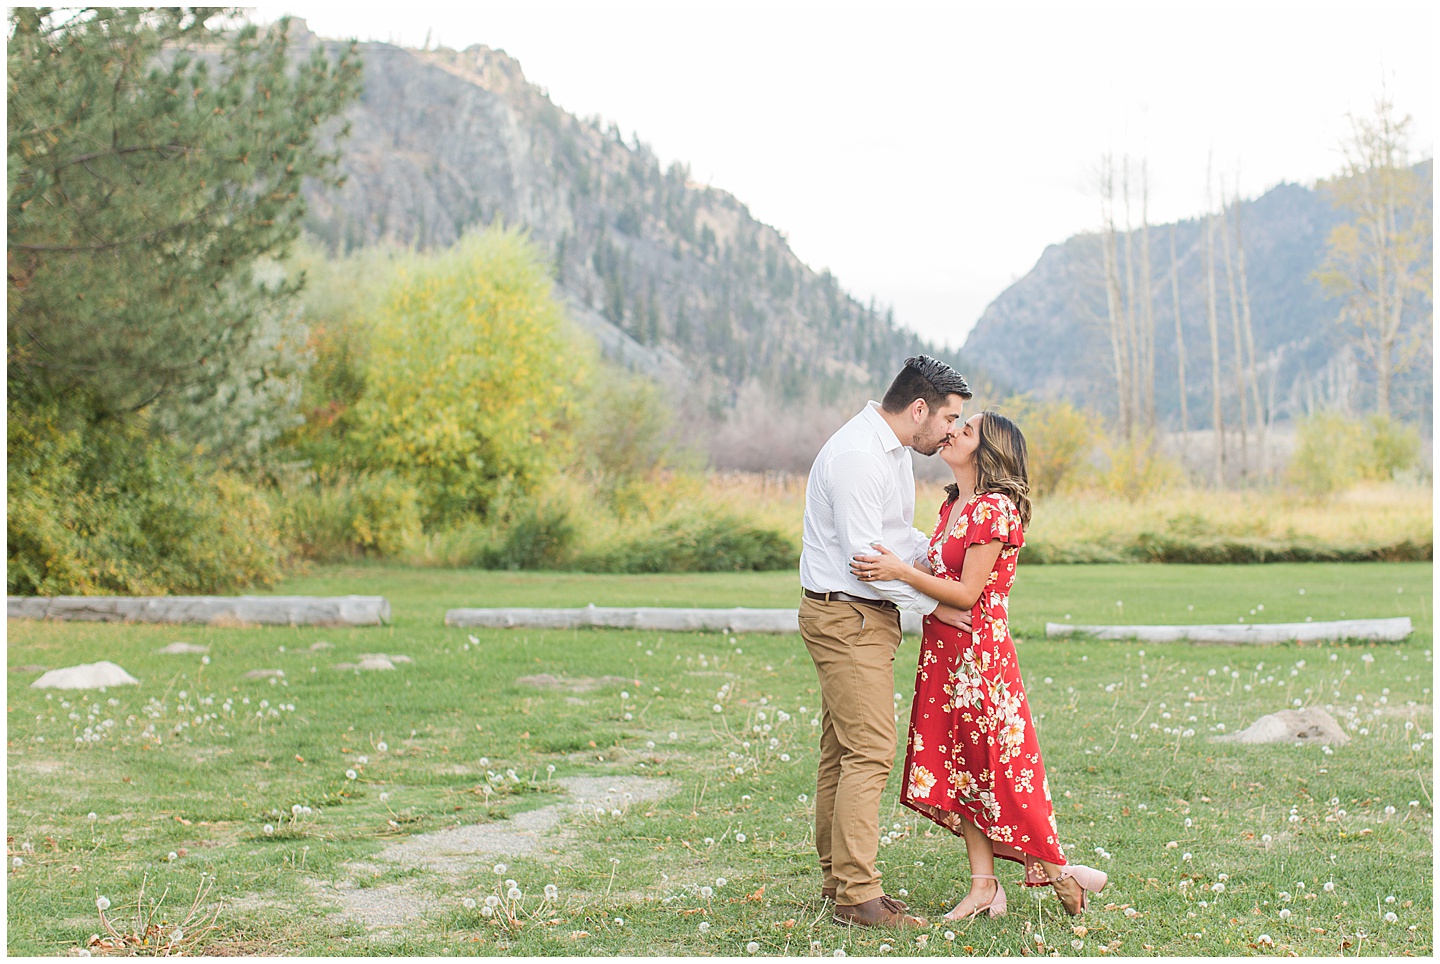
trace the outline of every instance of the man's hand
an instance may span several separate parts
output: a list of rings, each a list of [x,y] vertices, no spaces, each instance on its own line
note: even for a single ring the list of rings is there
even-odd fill
[[[963,610],[943,603],[938,605],[931,615],[941,622],[969,633],[972,629],[971,620],[971,614],[970,610]]]

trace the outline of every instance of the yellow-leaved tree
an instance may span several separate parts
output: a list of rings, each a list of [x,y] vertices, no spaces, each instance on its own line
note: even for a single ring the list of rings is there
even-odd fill
[[[1089,460],[1096,443],[1098,418],[1063,400],[1038,400],[1025,393],[1005,399],[998,410],[1014,420],[1026,438],[1032,494],[1041,497],[1090,482]]]
[[[355,407],[347,446],[352,462],[368,469],[392,469],[414,482],[421,491],[426,520],[431,526],[486,512],[497,495],[505,490],[529,491],[563,457],[575,391],[584,378],[585,349],[576,348],[542,256],[523,233],[500,226],[467,236],[445,253],[404,263],[371,325],[364,394]]]

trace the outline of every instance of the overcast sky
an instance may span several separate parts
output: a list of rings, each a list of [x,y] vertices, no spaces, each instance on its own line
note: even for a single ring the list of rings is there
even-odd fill
[[[1217,171],[1250,198],[1283,181],[1310,183],[1337,170],[1347,112],[1365,113],[1385,84],[1400,112],[1412,115],[1412,154],[1433,155],[1435,27],[1431,4],[1303,2],[1088,4],[920,4],[621,2],[322,3],[298,1],[255,9],[260,20],[291,12],[325,37],[464,47],[477,43],[507,50],[558,105],[580,116],[599,114],[652,146],[664,163],[684,161],[695,179],[732,192],[760,219],[786,232],[796,253],[814,268],[829,267],[852,294],[894,307],[898,323],[957,348],[988,303],[1033,266],[1045,247],[1097,226],[1095,170],[1103,152],[1149,159],[1152,222],[1192,216],[1204,208],[1207,155]]]

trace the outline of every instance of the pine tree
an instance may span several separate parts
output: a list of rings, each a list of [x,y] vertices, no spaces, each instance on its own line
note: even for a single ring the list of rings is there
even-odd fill
[[[104,8],[76,12],[12,8],[8,62],[8,381],[10,402],[23,408],[59,404],[96,422],[123,416],[168,398],[202,399],[228,380],[260,327],[299,289],[300,278],[278,275],[265,265],[285,256],[301,229],[301,180],[331,178],[338,155],[321,135],[359,91],[360,58],[353,47],[334,61],[320,48],[298,65],[292,57],[285,18],[262,33],[253,25],[236,26],[214,8]]]

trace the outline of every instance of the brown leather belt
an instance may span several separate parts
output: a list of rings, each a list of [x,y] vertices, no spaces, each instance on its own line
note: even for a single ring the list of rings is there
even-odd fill
[[[862,597],[839,591],[829,592],[817,592],[802,588],[803,595],[808,598],[821,601],[840,601],[871,606],[884,609],[899,609],[893,601]]]

